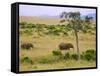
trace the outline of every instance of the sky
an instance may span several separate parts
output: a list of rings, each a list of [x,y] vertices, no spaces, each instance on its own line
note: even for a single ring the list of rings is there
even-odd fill
[[[46,6],[32,5],[19,5],[19,15],[22,16],[43,16],[41,17],[46,16],[50,17],[51,15],[51,17],[58,16],[63,12],[80,12],[82,16],[85,15],[92,14],[96,14],[96,10],[95,9],[85,8],[80,8],[66,7],[58,7],[50,6]]]

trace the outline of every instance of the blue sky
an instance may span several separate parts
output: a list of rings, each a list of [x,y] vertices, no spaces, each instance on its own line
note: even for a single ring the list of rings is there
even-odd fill
[[[22,16],[59,16],[62,12],[66,11],[64,12],[75,12],[79,11],[83,17],[84,14],[85,15],[92,14],[96,14],[96,10],[95,9],[81,8],[65,7],[59,7],[47,6],[43,6],[29,5],[20,5],[19,8],[19,15]]]

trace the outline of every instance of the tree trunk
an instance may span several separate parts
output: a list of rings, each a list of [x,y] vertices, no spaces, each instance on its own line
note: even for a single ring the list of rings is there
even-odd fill
[[[79,45],[78,36],[78,32],[75,30],[74,30],[76,38],[76,46],[78,57],[78,61],[80,58],[80,54]]]

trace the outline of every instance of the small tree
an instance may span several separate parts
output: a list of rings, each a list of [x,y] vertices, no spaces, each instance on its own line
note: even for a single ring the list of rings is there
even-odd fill
[[[78,32],[83,29],[84,29],[83,27],[84,23],[87,27],[90,23],[90,19],[92,19],[92,17],[88,17],[87,15],[83,21],[80,17],[81,17],[81,16],[80,12],[67,12],[69,13],[65,12],[62,12],[61,17],[62,19],[63,17],[65,21],[68,21],[75,35],[76,41],[76,46],[77,50],[78,60],[80,59],[80,54],[79,43]],[[64,21],[63,20],[63,22],[64,22]]]

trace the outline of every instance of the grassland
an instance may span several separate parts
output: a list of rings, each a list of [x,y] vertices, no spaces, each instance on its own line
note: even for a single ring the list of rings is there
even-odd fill
[[[52,51],[55,49],[58,49],[58,46],[61,42],[72,43],[75,48],[74,47],[74,51],[73,49],[67,50],[69,53],[76,53],[76,48],[75,37],[73,33],[71,32],[73,31],[68,32],[68,35],[61,35],[63,34],[57,35],[49,35],[41,34],[41,29],[40,32],[41,35],[38,34],[37,31],[36,31],[31,28],[21,28],[18,30],[22,31],[29,30],[31,30],[31,34],[30,31],[27,35],[27,32],[22,33],[20,32],[20,40],[19,38],[20,45],[23,43],[32,43],[34,46],[34,48],[28,49],[22,49],[20,46],[20,50],[19,52],[20,56],[20,60],[19,62],[20,66],[19,70],[22,71],[27,71],[40,70],[57,69],[64,69],[77,68],[94,67],[96,66],[95,60],[93,61],[80,60],[76,61],[78,60],[68,59],[69,60],[59,59],[57,58],[52,55]],[[95,48],[96,43],[95,38],[96,40],[95,35],[95,33],[94,34],[86,33],[79,32],[79,41],[80,51],[81,53],[87,50],[88,49],[92,49],[96,50],[96,46]],[[55,25],[55,26],[59,24],[60,25],[62,25],[61,23],[59,23],[60,19],[54,19],[50,18],[49,20],[49,18],[45,19],[47,18],[42,19],[44,18],[34,17],[20,17],[20,22],[24,22],[28,23],[37,24],[37,23],[40,24],[51,25]],[[29,62],[24,62],[21,60],[25,57],[29,57],[26,59],[31,59],[27,61]],[[66,24],[68,23],[66,21],[64,24],[63,22],[63,25]],[[93,31],[94,33],[95,31],[95,30]]]

